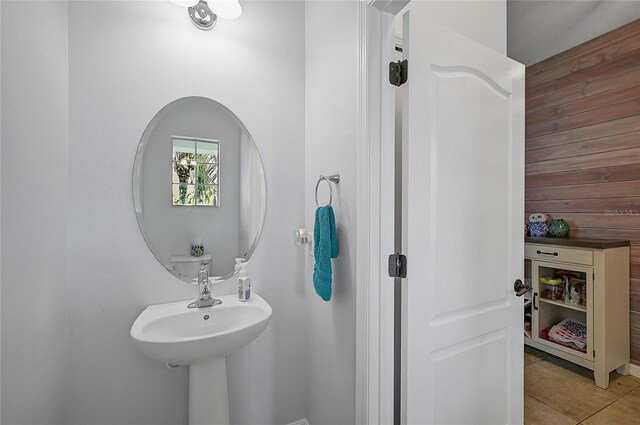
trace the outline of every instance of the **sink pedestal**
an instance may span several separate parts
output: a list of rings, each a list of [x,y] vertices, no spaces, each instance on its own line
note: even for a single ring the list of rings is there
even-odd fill
[[[138,317],[132,325],[130,333],[136,348],[154,360],[175,365],[189,365],[189,424],[194,425],[226,425],[230,424],[226,363],[226,356],[236,350],[247,345],[262,333],[268,324],[272,314],[272,310],[268,303],[255,293],[248,302],[240,302],[235,295],[220,295],[221,305],[195,309],[188,307],[190,300],[148,306]]]
[[[189,367],[189,425],[225,425],[230,423],[226,365],[226,356],[217,358],[201,360],[191,364]]]

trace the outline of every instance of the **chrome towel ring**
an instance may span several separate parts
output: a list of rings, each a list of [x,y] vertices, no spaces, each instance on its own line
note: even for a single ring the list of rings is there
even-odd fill
[[[330,196],[329,202],[326,206],[332,206],[333,191],[331,183],[339,184],[340,178],[340,174],[335,174],[327,176],[320,175],[316,185],[315,192],[315,196],[316,206],[319,207],[318,196],[318,189],[321,181],[325,181],[329,184]]]

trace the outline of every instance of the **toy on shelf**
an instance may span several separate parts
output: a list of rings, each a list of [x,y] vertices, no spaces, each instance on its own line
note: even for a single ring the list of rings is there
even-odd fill
[[[548,228],[547,224],[548,216],[543,213],[534,213],[529,216],[529,221],[530,223],[528,227],[529,235],[533,237],[547,236],[548,232]]]
[[[569,237],[570,230],[569,226],[565,220],[561,219],[553,219],[548,227],[548,231],[549,235],[556,237]]]

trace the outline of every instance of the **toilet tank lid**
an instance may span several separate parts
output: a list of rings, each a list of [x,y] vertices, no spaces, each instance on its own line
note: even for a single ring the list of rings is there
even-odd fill
[[[211,261],[211,257],[212,258],[210,254],[204,254],[206,255],[198,256],[199,257],[193,256],[181,256],[179,255],[175,256],[171,256],[170,262],[173,263],[187,263],[207,261]]]

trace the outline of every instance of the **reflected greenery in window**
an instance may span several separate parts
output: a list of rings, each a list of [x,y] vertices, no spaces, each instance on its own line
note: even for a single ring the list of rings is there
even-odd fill
[[[219,141],[196,138],[180,137],[173,136],[172,141],[173,146],[172,167],[172,205],[177,206],[219,206]]]

